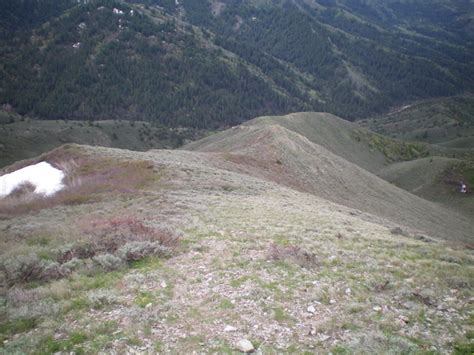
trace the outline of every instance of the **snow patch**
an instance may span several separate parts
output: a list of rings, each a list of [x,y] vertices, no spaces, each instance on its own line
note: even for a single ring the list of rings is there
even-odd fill
[[[55,168],[46,162],[42,162],[18,170],[12,173],[0,176],[0,198],[7,196],[15,190],[25,184],[29,183],[35,187],[34,193],[41,194],[45,196],[49,196],[54,194],[64,188],[63,182],[64,174],[61,170]]]

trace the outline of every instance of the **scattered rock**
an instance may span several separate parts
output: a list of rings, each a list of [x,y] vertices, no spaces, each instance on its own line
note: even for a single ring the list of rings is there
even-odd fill
[[[382,310],[382,307],[378,306],[374,306],[373,309],[374,311],[379,312]]]
[[[160,284],[160,285],[162,288],[166,288],[167,286],[167,285],[166,281],[162,281]]]
[[[385,282],[380,284],[377,284],[375,287],[375,291],[380,292],[386,289],[390,282],[389,280],[385,280]]]
[[[335,304],[336,302],[336,300],[332,299],[330,299],[329,303],[331,304]]]
[[[415,235],[415,239],[422,241],[426,243],[433,243],[436,241],[431,238],[427,236],[423,235]]]
[[[401,315],[398,318],[400,322],[402,325],[410,323],[409,322],[409,318],[405,316]]]
[[[237,328],[229,325],[226,325],[224,329],[224,332],[233,332],[237,330]]]
[[[319,336],[319,340],[323,342],[331,338],[329,337],[331,336],[324,334],[320,334]]]
[[[245,353],[249,353],[255,350],[254,346],[253,345],[249,340],[245,339],[241,339],[237,344],[237,349],[242,352]]]
[[[396,235],[401,235],[406,236],[407,233],[401,228],[399,227],[395,227],[390,230],[391,234]]]
[[[352,291],[351,290],[350,288],[346,288],[345,293],[346,295],[350,296]]]
[[[312,305],[311,305],[307,307],[307,312],[313,314],[316,312],[316,308]]]

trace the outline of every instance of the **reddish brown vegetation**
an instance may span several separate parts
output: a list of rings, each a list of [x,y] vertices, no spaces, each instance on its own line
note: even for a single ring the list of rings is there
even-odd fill
[[[316,254],[310,253],[301,249],[300,247],[293,245],[286,245],[284,246],[272,243],[268,250],[268,258],[272,260],[279,261],[288,261],[293,262],[302,267],[307,268],[313,268],[319,265],[319,262]]]
[[[44,160],[65,172],[66,177],[64,182],[66,186],[63,190],[50,197],[38,196],[34,194],[14,194],[0,200],[0,214],[17,215],[52,207],[59,205],[72,205],[98,201],[104,198],[107,193],[135,193],[153,179],[153,163],[148,161],[122,161],[114,159],[106,159],[93,157],[81,154],[79,150],[74,151],[66,147],[57,149],[37,159],[18,163],[8,169],[13,171]]]
[[[116,253],[118,249],[128,243],[137,242],[151,242],[169,248],[175,247],[178,243],[179,237],[170,230],[148,226],[142,219],[131,217],[120,217],[122,218],[104,219],[98,219],[88,222],[82,228],[87,238],[80,243],[76,243],[71,247],[61,251],[57,257],[57,262],[64,263],[74,258],[81,259],[91,258],[96,255],[103,254],[112,254]]]

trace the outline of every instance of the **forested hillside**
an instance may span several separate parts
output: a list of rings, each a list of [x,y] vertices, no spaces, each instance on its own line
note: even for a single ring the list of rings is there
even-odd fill
[[[406,1],[306,0],[250,1],[138,0],[130,1],[108,0],[36,0],[12,1],[0,0],[0,103],[8,110],[44,119],[65,119],[86,120],[121,119],[155,121],[163,124],[212,128],[232,125],[259,115],[306,111],[327,111],[351,120],[386,111],[391,107],[420,99],[470,92],[474,87],[474,65],[472,4],[469,0]]]

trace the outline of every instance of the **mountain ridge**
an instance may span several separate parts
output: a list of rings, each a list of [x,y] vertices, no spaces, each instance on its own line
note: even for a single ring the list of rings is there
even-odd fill
[[[432,202],[427,201],[394,186],[359,166],[342,158],[297,132],[289,130],[278,124],[268,123],[273,118],[262,118],[247,123],[242,127],[236,127],[222,134],[208,137],[201,141],[194,142],[184,147],[185,149],[217,153],[221,158],[216,166],[237,171],[276,182],[339,204],[375,215],[399,224],[430,235],[445,236],[459,233],[453,231],[456,225],[460,228],[459,232],[463,240],[470,241],[473,227],[468,218],[450,211]],[[319,120],[318,115],[314,115],[313,119]],[[454,219],[458,222],[451,224]]]

